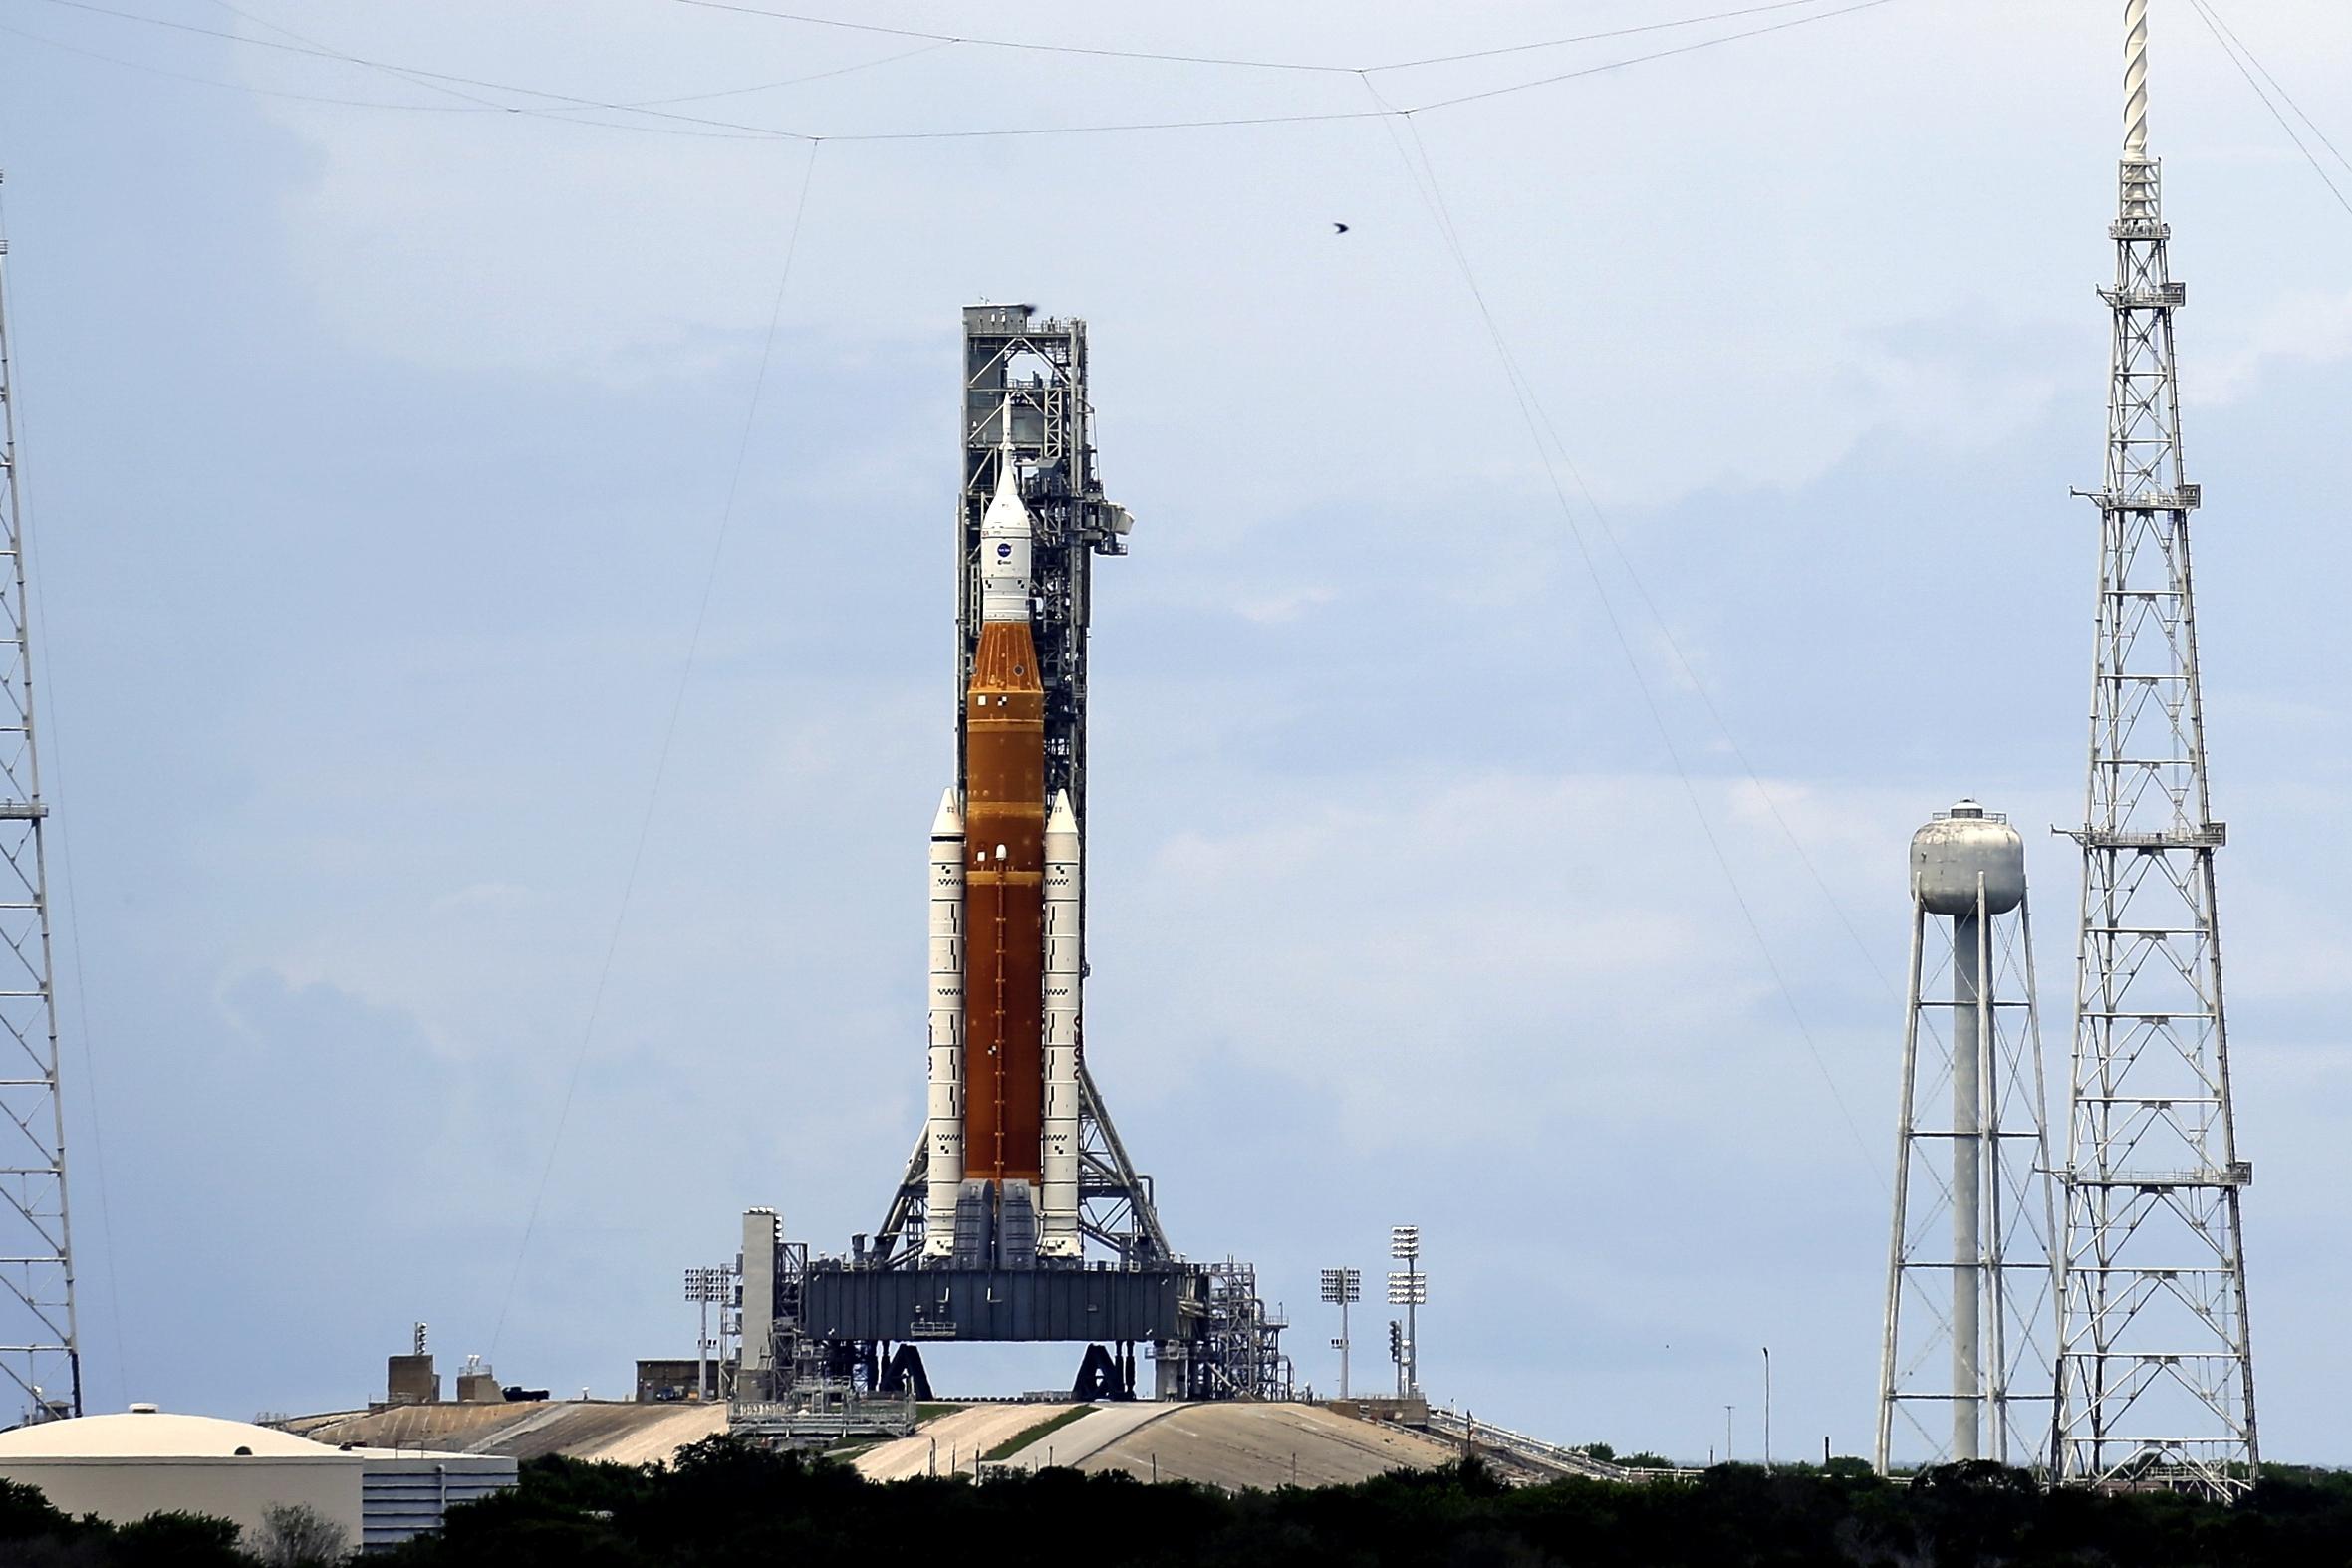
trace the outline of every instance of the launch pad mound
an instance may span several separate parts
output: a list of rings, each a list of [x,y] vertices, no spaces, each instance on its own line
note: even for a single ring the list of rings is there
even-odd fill
[[[527,1459],[549,1455],[631,1464],[668,1459],[678,1448],[725,1431],[728,1413],[725,1404],[649,1404],[591,1401],[549,1401],[496,1404],[424,1404],[298,1418],[285,1424],[287,1429],[320,1442],[375,1447],[422,1447]]]
[[[872,1481],[891,1481],[957,1469],[969,1474],[975,1455],[982,1455],[1047,1420],[1077,1408],[1069,1405],[1020,1403],[990,1403],[961,1407],[921,1424],[911,1436],[878,1444],[853,1459],[855,1470]]]
[[[1119,1470],[1146,1480],[1190,1481],[1229,1490],[1349,1484],[1399,1469],[1431,1470],[1460,1457],[1458,1445],[1388,1425],[1360,1420],[1317,1406],[1296,1403],[1222,1402],[1124,1402],[1097,1406],[1000,1461],[1004,1467],[1027,1470],[1056,1466],[1090,1473]],[[857,1457],[856,1468],[871,1480],[893,1480],[932,1473],[935,1438],[936,1471],[946,1473],[951,1455],[967,1471],[975,1451],[980,1452],[1067,1407],[1022,1405],[967,1407],[925,1424],[908,1437],[880,1445]]]

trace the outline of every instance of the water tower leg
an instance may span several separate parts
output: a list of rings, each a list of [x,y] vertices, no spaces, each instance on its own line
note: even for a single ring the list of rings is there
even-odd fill
[[[1980,1457],[1980,1260],[1982,1256],[1979,1213],[1981,1105],[1981,915],[1973,912],[1953,916],[1955,987],[1953,1017],[1953,1283],[1952,1355],[1954,1431],[1952,1456],[1956,1461]]]

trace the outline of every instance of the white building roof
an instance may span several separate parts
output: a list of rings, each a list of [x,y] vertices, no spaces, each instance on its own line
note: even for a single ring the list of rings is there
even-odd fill
[[[255,1457],[353,1458],[334,1447],[283,1432],[246,1423],[201,1416],[136,1411],[40,1423],[0,1433],[0,1463],[60,1458],[230,1458],[242,1447]]]

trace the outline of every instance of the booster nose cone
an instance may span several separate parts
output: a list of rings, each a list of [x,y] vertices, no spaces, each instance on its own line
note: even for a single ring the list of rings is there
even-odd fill
[[[1025,622],[1029,619],[1032,560],[1033,520],[1019,494],[1017,474],[1009,452],[1000,457],[998,485],[981,523],[981,618],[983,622]]]
[[[942,799],[930,829],[932,839],[960,839],[963,835],[963,821],[954,786],[949,786],[943,792]]]

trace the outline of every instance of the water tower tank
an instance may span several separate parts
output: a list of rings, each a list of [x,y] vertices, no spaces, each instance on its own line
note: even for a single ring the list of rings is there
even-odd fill
[[[1963,800],[1914,834],[1911,851],[1913,894],[1933,914],[1948,915],[1971,914],[1977,909],[1978,881],[1981,876],[1986,914],[2008,913],[2020,903],[2026,890],[2022,838],[1999,816],[1988,816],[1976,802]]]

